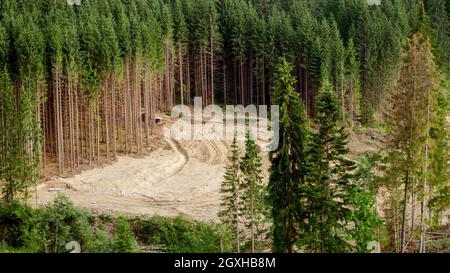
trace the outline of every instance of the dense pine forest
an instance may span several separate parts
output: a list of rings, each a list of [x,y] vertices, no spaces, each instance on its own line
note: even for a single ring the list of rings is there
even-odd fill
[[[448,223],[450,203],[448,132],[450,84],[450,0],[381,0],[381,5],[369,5],[367,0],[82,0],[79,5],[63,0],[1,0],[0,5],[0,184],[3,200],[0,210],[0,250],[50,252],[65,252],[64,240],[75,239],[84,243],[86,252],[137,251],[135,236],[147,245],[180,241],[168,251],[233,252],[260,252],[270,249],[276,252],[369,252],[368,243],[380,241],[385,252],[424,252],[450,248],[448,232],[440,247],[428,244]],[[169,112],[175,104],[192,105],[194,97],[202,97],[203,105],[280,105],[280,148],[269,155],[271,165],[268,186],[263,183],[262,164],[255,144],[248,133],[243,153],[234,142],[221,191],[223,210],[218,214],[222,225],[198,223],[191,225],[181,220],[126,218],[110,219],[81,212],[63,197],[46,207],[34,210],[24,205],[50,168],[60,175],[73,174],[83,166],[114,160],[120,155],[142,155],[149,144],[159,113]],[[385,135],[382,151],[356,162],[348,158],[350,133],[361,128],[381,128]],[[380,187],[388,192],[382,217],[376,212],[375,203]],[[93,230],[99,221],[118,230],[115,236]],[[181,234],[171,234],[166,226],[180,226]],[[150,234],[161,241],[144,238]],[[188,244],[202,241],[197,248]],[[66,229],[58,230],[58,223]]]

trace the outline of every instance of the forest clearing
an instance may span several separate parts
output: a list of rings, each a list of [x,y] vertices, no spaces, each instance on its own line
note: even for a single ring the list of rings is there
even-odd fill
[[[166,117],[159,133],[153,135],[160,138],[153,150],[143,157],[134,157],[120,156],[116,162],[101,168],[89,170],[73,177],[65,178],[51,178],[46,184],[39,187],[38,196],[38,203],[45,203],[53,200],[56,193],[51,190],[56,188],[69,195],[74,202],[81,207],[97,210],[101,212],[125,213],[133,215],[152,215],[173,216],[182,215],[193,219],[207,221],[216,219],[220,204],[220,186],[223,178],[229,150],[227,141],[210,140],[177,142],[164,134],[169,128],[168,122],[170,118]]]

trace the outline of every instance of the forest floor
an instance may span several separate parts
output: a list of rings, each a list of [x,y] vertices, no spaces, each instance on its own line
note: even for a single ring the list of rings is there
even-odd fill
[[[144,157],[119,156],[113,163],[85,170],[74,176],[64,177],[53,176],[37,187],[37,198],[34,198],[38,205],[44,205],[52,201],[60,191],[69,196],[77,206],[87,209],[94,213],[111,213],[115,214],[175,216],[180,215],[197,220],[206,221],[215,220],[220,207],[220,188],[223,178],[231,143],[227,141],[209,139],[185,141],[177,141],[168,136],[167,132],[174,121],[171,117],[163,116],[163,122],[154,133],[152,137],[152,144]],[[349,145],[353,152],[352,157],[357,158],[369,153],[378,151],[382,144],[382,139],[384,135],[381,131],[372,129],[364,129],[352,134]],[[267,182],[269,165],[267,153],[262,153],[264,174]],[[257,144],[263,145],[269,143],[270,136],[260,133]],[[238,145],[243,147],[243,142]]]

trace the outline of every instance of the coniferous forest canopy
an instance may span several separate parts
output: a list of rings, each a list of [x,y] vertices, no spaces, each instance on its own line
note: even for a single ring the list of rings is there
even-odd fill
[[[82,0],[80,5],[69,5],[66,0],[0,0],[0,183],[2,200],[0,207],[0,252],[67,252],[66,243],[72,240],[80,241],[83,252],[138,252],[138,245],[164,245],[167,252],[282,252],[372,252],[368,245],[378,241],[383,252],[450,252],[450,231],[448,220],[450,201],[448,132],[450,84],[450,0],[381,0],[381,5],[368,5],[367,0]],[[205,223],[178,218],[95,215],[78,209],[63,195],[47,206],[33,207],[31,196],[50,168],[58,175],[70,175],[85,166],[116,159],[120,155],[142,155],[150,144],[156,117],[179,104],[192,105],[195,97],[202,97],[202,105],[280,105],[280,146],[269,154],[268,183],[264,183],[262,157],[248,132],[242,152],[234,140],[221,191],[220,223]],[[381,150],[357,160],[350,159],[351,150],[348,146],[352,133],[372,127],[384,134]],[[378,209],[379,192],[383,192],[383,210]]]

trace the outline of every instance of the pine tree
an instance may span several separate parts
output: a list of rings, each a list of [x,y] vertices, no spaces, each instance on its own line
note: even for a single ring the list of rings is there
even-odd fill
[[[333,78],[333,84],[339,98],[340,104],[341,113],[342,117],[341,118],[342,124],[346,124],[346,121],[350,116],[346,109],[346,98],[345,91],[346,87],[345,70],[345,48],[336,22],[333,20],[332,27],[332,39],[335,44],[333,52],[333,60],[332,64]]]
[[[369,124],[373,122],[374,103],[373,80],[373,67],[375,62],[376,36],[377,38],[375,25],[372,21],[373,18],[365,1],[358,1],[358,6],[356,11],[358,17],[354,23],[353,34],[352,36],[359,54],[360,68],[361,96],[361,121],[365,124]]]
[[[349,120],[350,128],[353,128],[355,122],[360,114],[359,101],[360,103],[360,87],[359,68],[359,64],[356,51],[354,45],[353,40],[350,38],[346,51],[345,71],[346,79],[345,104],[345,108],[347,111],[349,116]]]
[[[240,189],[242,196],[243,217],[246,223],[246,227],[250,230],[251,252],[254,253],[258,251],[259,253],[264,242],[262,237],[265,232],[265,223],[267,214],[265,186],[263,184],[263,179],[261,158],[258,153],[257,145],[250,132],[247,132],[246,137],[245,150],[245,154],[242,158],[240,168],[243,175],[243,179],[240,185]]]
[[[290,253],[294,252],[294,245],[297,239],[298,229],[298,221],[303,218],[306,213],[302,203],[302,198],[299,194],[300,189],[305,179],[305,161],[306,159],[305,150],[308,140],[308,133],[307,120],[303,106],[299,94],[294,91],[295,78],[292,75],[292,66],[287,62],[285,58],[281,58],[277,67],[275,86],[275,93],[273,99],[273,103],[280,106],[280,112],[279,145],[276,150],[270,153],[270,160],[272,164],[270,169],[269,188],[269,199],[271,204],[273,224],[273,252]]]
[[[426,187],[426,178],[422,177],[422,166],[428,166],[428,132],[430,127],[431,105],[436,96],[438,74],[433,61],[430,40],[423,37],[420,33],[416,33],[408,43],[408,49],[403,53],[402,64],[398,80],[392,92],[393,103],[388,125],[389,135],[387,146],[389,153],[390,165],[386,175],[393,199],[397,195],[397,191],[402,187],[403,193],[401,231],[398,237],[395,230],[391,242],[395,248],[398,243],[394,238],[400,238],[400,251],[405,252],[407,229],[406,230],[408,203],[410,194],[416,193],[420,189],[419,195],[423,198]],[[417,180],[421,180],[419,189],[417,187]],[[392,204],[393,208],[400,206]],[[396,223],[390,222],[392,227]],[[392,217],[397,217],[395,212]]]
[[[449,141],[447,116],[449,104],[448,100],[445,94],[439,93],[436,107],[437,111],[436,116],[430,131],[430,135],[432,142],[430,153],[430,181],[431,195],[429,203],[429,208],[431,211],[431,223],[432,227],[437,228],[441,226],[443,213],[450,207],[450,199],[449,172],[448,163],[450,160],[449,155],[450,153],[448,145]]]
[[[380,221],[374,207],[376,195],[365,186],[366,181],[358,181],[355,175],[356,163],[347,158],[350,151],[347,147],[348,135],[345,131],[345,126],[339,126],[340,116],[339,102],[329,82],[325,80],[322,88],[317,98],[317,116],[315,120],[318,128],[312,135],[312,140],[308,153],[308,169],[307,184],[305,192],[309,214],[302,230],[303,238],[299,243],[300,248],[310,252],[324,252],[329,253],[358,251],[359,252],[368,252],[367,244],[375,239],[374,230],[379,227]],[[352,241],[356,243],[356,247],[350,245]]]
[[[182,5],[180,0],[175,0],[173,9],[174,10],[175,39],[177,44],[178,58],[178,85],[180,97],[181,104],[184,104],[184,100],[186,89],[185,91],[184,77],[183,79],[184,70],[183,57],[185,54],[186,49],[185,48],[188,41],[187,37],[188,33],[185,17],[184,13],[182,9]]]
[[[0,84],[0,148],[2,152],[0,156],[0,180],[5,182],[2,186],[2,197],[8,204],[15,200],[16,196],[21,190],[23,185],[19,179],[20,177],[20,165],[21,165],[19,151],[20,143],[18,143],[16,138],[18,133],[17,118],[13,88],[9,75],[5,68],[1,71]]]
[[[343,190],[342,188],[347,186],[349,176],[349,172],[355,168],[353,163],[344,157],[348,151],[345,145],[347,137],[343,127],[338,127],[337,123],[340,119],[339,106],[335,95],[329,82],[325,80],[322,88],[317,98],[317,113],[316,122],[319,127],[313,135],[310,149],[308,162],[310,166],[307,177],[308,185],[307,189],[308,195],[308,205],[309,215],[305,229],[305,238],[302,243],[308,251],[317,252],[347,252],[349,247],[340,232],[345,222],[343,221],[348,213],[348,209],[344,207]]]
[[[222,209],[219,213],[222,223],[230,229],[236,244],[235,246],[238,253],[240,252],[241,242],[241,222],[242,196],[240,195],[241,175],[239,171],[240,167],[239,149],[237,145],[237,141],[235,137],[231,146],[231,155],[229,159],[229,164],[226,168],[224,180],[221,186],[222,203],[221,204]]]

